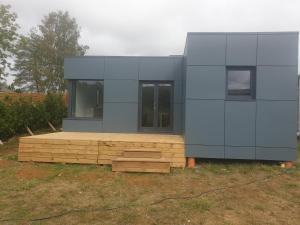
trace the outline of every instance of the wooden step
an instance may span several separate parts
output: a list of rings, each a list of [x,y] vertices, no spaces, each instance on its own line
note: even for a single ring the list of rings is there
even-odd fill
[[[117,158],[113,160],[112,161],[112,171],[117,172],[143,172],[170,173],[170,162],[167,160],[163,158],[158,159],[148,158],[130,158],[120,157],[122,158]]]
[[[153,149],[145,149],[147,150],[141,149],[128,149],[123,151],[123,157],[126,158],[161,158],[161,152],[157,150]]]

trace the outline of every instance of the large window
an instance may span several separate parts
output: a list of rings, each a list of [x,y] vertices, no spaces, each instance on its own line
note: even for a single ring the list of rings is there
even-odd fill
[[[82,118],[93,118],[102,119],[103,115],[103,81],[89,80],[72,80],[71,112],[71,117]]]
[[[255,97],[255,67],[227,67],[227,99],[237,100],[241,100],[254,99]]]

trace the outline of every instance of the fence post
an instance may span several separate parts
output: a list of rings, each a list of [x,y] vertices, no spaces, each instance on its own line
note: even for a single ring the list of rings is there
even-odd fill
[[[32,136],[34,136],[34,134],[28,126],[26,126],[26,129],[28,133]]]
[[[57,131],[55,127],[52,125],[50,121],[48,121],[48,124],[53,131]]]

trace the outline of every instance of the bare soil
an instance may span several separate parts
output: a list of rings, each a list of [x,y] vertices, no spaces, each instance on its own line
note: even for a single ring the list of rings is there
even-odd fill
[[[25,179],[29,180],[34,179],[42,179],[48,177],[50,174],[49,170],[42,168],[36,168],[32,165],[28,163],[26,164],[25,164],[19,169],[18,170],[16,174],[17,178],[21,179]]]

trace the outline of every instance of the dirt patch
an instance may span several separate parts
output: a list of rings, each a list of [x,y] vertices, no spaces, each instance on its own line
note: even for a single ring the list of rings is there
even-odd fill
[[[19,149],[15,148],[9,148],[5,149],[0,149],[0,156],[6,156],[4,157],[15,155],[17,155],[17,150]]]
[[[47,177],[51,174],[50,173],[48,170],[41,168],[36,168],[31,165],[24,165],[22,168],[17,171],[16,176],[20,179],[30,180],[33,179],[42,179]]]
[[[9,167],[14,163],[8,160],[0,160],[0,168],[7,168]]]
[[[131,175],[133,176],[128,175],[125,177],[126,183],[128,186],[139,187],[146,187],[153,186],[157,185],[155,181],[149,176],[139,176]]]
[[[98,180],[99,179],[99,175],[96,173],[89,172],[89,173],[80,174],[78,177],[78,180],[86,182],[92,183]]]
[[[98,172],[88,172],[82,173],[77,177],[79,181],[81,181],[89,183],[94,183],[99,181],[99,182],[103,183],[112,181],[114,178],[112,173],[108,173],[105,177],[101,171],[96,171]]]

